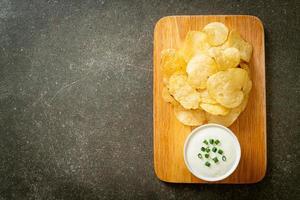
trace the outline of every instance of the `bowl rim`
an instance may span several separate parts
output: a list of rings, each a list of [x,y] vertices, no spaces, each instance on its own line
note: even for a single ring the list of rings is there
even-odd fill
[[[209,124],[202,125],[192,130],[191,132],[186,139],[184,145],[183,153],[184,159],[185,164],[189,171],[195,176],[200,179],[211,182],[218,181],[222,180],[230,176],[236,169],[240,161],[241,155],[241,149],[240,144],[237,137],[236,136],[230,129],[222,125],[213,123],[207,123]],[[224,175],[217,177],[209,177],[195,174],[187,161],[186,155],[187,145],[191,137],[198,132],[198,131],[208,127],[218,127],[223,129],[230,134],[233,138],[234,143],[235,143],[237,154],[235,161],[231,169],[227,171]]]

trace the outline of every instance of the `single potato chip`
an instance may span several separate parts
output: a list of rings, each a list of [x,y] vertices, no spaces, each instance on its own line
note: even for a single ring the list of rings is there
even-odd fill
[[[188,75],[188,83],[193,87],[199,89],[205,89],[206,87],[207,80],[209,76],[217,72],[217,66],[214,60],[210,57],[204,54],[199,54],[197,55],[191,59],[187,66],[186,71]]]
[[[203,124],[206,120],[205,116],[205,112],[204,111],[199,109],[195,110],[189,110],[182,108],[184,107],[179,106],[175,106],[174,109],[174,113],[177,119],[183,124],[189,126],[199,126]]]
[[[241,90],[242,90],[244,94],[248,94],[250,91],[252,87],[252,81],[250,79],[249,75],[246,70],[240,68],[236,68],[236,70],[230,69],[228,70],[232,75],[234,82],[238,84],[241,84]]]
[[[209,55],[214,58],[216,62],[218,65],[219,70],[225,70],[231,68],[237,67],[239,65],[240,61],[240,54],[239,50],[233,47],[229,48],[222,49],[218,47],[213,47],[208,50],[208,55]]]
[[[223,71],[223,69],[233,68],[238,66],[240,62],[240,54],[239,50],[233,47],[229,48],[226,48],[226,49],[222,51],[222,57],[221,59],[217,58],[217,61]]]
[[[162,91],[162,97],[165,102],[170,103],[173,105],[179,105],[179,103],[173,98],[169,92],[167,87],[164,87]]]
[[[207,90],[201,90],[203,91],[199,91],[201,99],[201,103],[214,104],[218,104],[209,94]]]
[[[175,74],[170,77],[168,87],[170,94],[186,109],[195,109],[199,108],[199,104],[201,100],[199,92],[198,92],[187,83],[187,76],[185,75],[179,74]]]
[[[186,63],[182,56],[174,49],[165,49],[167,50],[163,50],[161,54],[161,65],[165,80],[166,79],[167,79],[175,72],[180,71],[184,72],[186,68]]]
[[[208,24],[203,28],[203,32],[205,32],[206,33],[208,37],[208,41],[210,45],[214,46],[218,46],[223,44],[226,40],[228,36],[228,32],[229,32],[227,27],[222,23],[218,22],[213,22]]]
[[[221,71],[209,77],[208,81],[207,82],[207,86],[210,97],[211,96],[219,103],[224,106],[228,108],[232,108],[236,107],[241,104],[242,101],[244,97],[244,91],[247,87],[249,82],[249,77],[246,71],[240,68],[231,68],[225,71]]]
[[[251,58],[252,54],[252,45],[244,40],[240,35],[240,34],[235,31],[231,31],[228,37],[228,38],[227,42],[223,45],[223,48],[233,47],[237,48],[240,52],[240,55],[241,59],[247,62],[249,62]]]
[[[230,111],[227,115],[223,116],[217,115],[213,115],[209,113],[206,113],[206,116],[208,123],[215,123],[220,124],[224,126],[228,127],[233,124],[241,113],[242,112],[243,112],[246,107],[248,100],[248,96],[247,94],[241,104],[237,107],[230,110]]]
[[[227,115],[229,113],[229,109],[224,107],[219,104],[215,104],[201,103],[200,106],[203,110],[211,114],[216,115]]]
[[[189,61],[195,54],[206,52],[210,47],[210,45],[207,40],[207,35],[204,33],[200,31],[189,31],[187,34],[187,35],[184,42],[183,47],[180,51],[180,53],[184,58],[186,62],[190,62]]]

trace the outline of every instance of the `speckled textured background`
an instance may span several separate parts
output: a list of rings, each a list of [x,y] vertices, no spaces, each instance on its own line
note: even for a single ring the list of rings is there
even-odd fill
[[[299,27],[300,1],[295,1],[178,1],[122,1],[90,0],[84,1],[0,0],[0,200],[18,199],[194,199],[299,199],[300,169],[299,159],[300,119],[299,48]],[[266,44],[267,98],[268,124],[268,166],[266,178],[261,183],[250,185],[195,185],[169,184],[161,182],[156,178],[153,170],[152,121],[152,49],[153,29],[156,21],[163,16],[177,14],[250,14],[258,16],[265,25]]]

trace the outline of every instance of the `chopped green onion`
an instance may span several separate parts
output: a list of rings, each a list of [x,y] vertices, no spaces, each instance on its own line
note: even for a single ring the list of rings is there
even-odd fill
[[[202,158],[202,156],[200,152],[198,155],[198,156],[201,160]]]
[[[221,142],[218,140],[219,139],[215,140],[215,144],[217,145]]]
[[[219,161],[217,157],[214,157],[213,160],[216,164],[218,161]]]
[[[218,152],[218,153],[222,155],[223,154],[223,150],[219,149]]]
[[[205,162],[205,165],[208,167],[210,167],[211,163],[210,165],[210,162]]]
[[[210,148],[207,147],[206,150],[207,154],[208,153],[210,152]]]
[[[226,156],[222,156],[222,160],[225,161],[226,161]]]
[[[216,147],[213,147],[212,150],[214,153],[218,150],[217,149]]]
[[[209,158],[209,154],[205,154],[205,156],[204,154],[205,158]]]
[[[210,139],[209,142],[210,144],[214,144],[214,140],[212,139]]]
[[[205,147],[201,147],[201,151],[205,152],[206,148]]]
[[[207,145],[208,145],[208,141],[206,140],[204,140],[203,143]]]

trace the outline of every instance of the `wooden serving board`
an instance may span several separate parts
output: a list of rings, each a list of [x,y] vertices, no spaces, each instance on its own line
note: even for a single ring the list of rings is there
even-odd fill
[[[164,102],[161,95],[163,86],[162,79],[162,73],[160,69],[160,62],[161,50],[169,48],[180,48],[188,31],[193,30],[201,30],[206,24],[216,21],[224,23],[231,30],[235,29],[240,33],[242,37],[253,45],[253,55],[250,63],[251,77],[253,84],[248,104],[246,110],[240,115],[238,119],[233,125],[229,127],[237,136],[241,145],[242,154],[239,165],[235,172],[229,177],[216,183],[228,183],[232,184],[251,183],[255,183],[261,180],[265,176],[267,162],[266,149],[266,110],[265,75],[265,60],[264,37],[264,30],[261,22],[256,16],[169,16],[161,19],[156,23],[154,34],[154,55],[153,98],[154,102],[153,106],[154,124],[154,166],[157,177],[163,181],[175,183],[207,183],[195,177],[189,172],[185,165],[183,157],[183,147],[186,138],[193,128],[185,126],[178,122],[174,115],[172,106]]]

